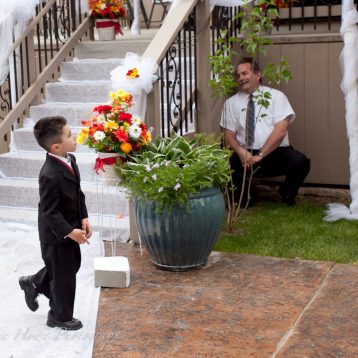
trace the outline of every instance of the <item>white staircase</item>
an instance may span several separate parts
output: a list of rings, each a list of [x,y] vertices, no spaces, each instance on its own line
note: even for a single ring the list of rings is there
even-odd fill
[[[121,41],[107,42],[96,41],[87,43],[80,43],[75,50],[76,59],[71,62],[66,62],[61,65],[61,75],[59,82],[47,84],[45,90],[45,103],[30,108],[30,124],[13,132],[11,149],[9,153],[0,155],[0,221],[15,221],[35,225],[37,220],[37,207],[39,198],[38,189],[38,177],[40,169],[45,159],[45,151],[39,147],[33,135],[33,124],[41,118],[47,116],[61,115],[65,117],[75,133],[80,129],[80,121],[89,117],[95,105],[108,101],[108,94],[111,88],[110,72],[120,64],[127,51],[142,53],[154,34],[143,38],[127,41],[123,37]],[[116,234],[116,239],[124,242],[129,239],[128,201],[124,191],[115,187],[105,187],[93,170],[94,163],[97,155],[93,151],[86,147],[78,145],[75,153],[81,174],[82,188],[86,196],[86,200],[90,221],[95,230],[102,228],[103,236]]]

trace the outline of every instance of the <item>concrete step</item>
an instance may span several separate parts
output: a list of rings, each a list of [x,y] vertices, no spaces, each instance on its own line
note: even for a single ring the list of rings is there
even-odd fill
[[[88,119],[93,113],[93,108],[102,103],[75,103],[54,102],[30,107],[30,115],[31,119],[35,122],[44,117],[51,116],[61,116],[65,117],[69,125],[73,127],[80,127],[81,125],[80,121],[83,119]]]
[[[122,59],[88,59],[80,60],[76,59],[73,61],[61,63],[60,72],[61,74],[60,81],[75,81],[92,80],[90,81],[110,80],[110,72],[117,67],[122,64]]]
[[[37,179],[41,168],[45,160],[46,156],[45,151],[20,151],[16,152],[11,152],[0,155],[0,174],[2,177],[15,178],[22,178]],[[98,176],[93,169],[97,155],[94,153],[75,153],[77,164],[78,164],[81,176],[81,180],[85,182],[92,182],[96,180]]]
[[[123,218],[119,218],[113,215],[108,215],[102,216],[95,214],[89,214],[89,220],[93,231],[97,231],[100,233],[100,237],[105,240],[116,240],[120,242],[127,242],[129,238],[129,216],[124,216]],[[38,209],[30,209],[10,207],[0,207],[0,217],[3,222],[13,222],[25,224],[33,226],[37,226],[38,216]]]
[[[129,216],[128,205],[128,201],[127,196],[123,189],[116,187],[106,186],[99,180],[94,183],[88,183],[82,182],[81,185],[83,191],[86,197],[86,204],[89,213],[119,216]],[[0,206],[22,208],[37,209],[39,198],[38,179],[0,178]]]
[[[37,143],[35,138],[33,134],[33,128],[20,128],[12,132],[11,151],[44,151]],[[95,151],[83,145],[77,145],[76,153],[92,153]],[[80,132],[80,127],[72,127],[73,132],[76,133]]]
[[[82,42],[78,44],[75,48],[75,57],[79,59],[119,59],[125,57],[127,52],[131,52],[136,53],[140,55],[144,53],[150,42],[150,39],[139,39],[133,38],[129,40],[115,41],[96,41]]]
[[[74,103],[72,102],[80,103],[107,102],[109,99],[109,93],[111,90],[111,81],[75,81],[73,82],[67,81],[65,82],[47,83],[45,89],[45,95],[47,103],[52,102],[67,102]]]

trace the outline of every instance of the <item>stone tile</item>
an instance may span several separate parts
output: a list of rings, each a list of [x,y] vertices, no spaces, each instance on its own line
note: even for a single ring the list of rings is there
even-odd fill
[[[324,358],[329,357],[358,357],[358,266],[346,265],[335,265],[329,273],[318,290],[313,301],[307,308],[300,319],[293,328],[290,336],[275,357],[320,357]]]
[[[207,266],[200,270],[178,273],[159,270],[150,261],[145,251],[141,257],[139,247],[121,244],[118,248],[118,255],[128,256],[131,270],[131,284],[129,288],[121,289],[105,289],[101,291],[93,357],[252,357],[271,357],[280,342],[299,317],[316,292],[317,288],[331,268],[332,263],[280,259],[250,255],[238,255],[223,253],[213,253]]]

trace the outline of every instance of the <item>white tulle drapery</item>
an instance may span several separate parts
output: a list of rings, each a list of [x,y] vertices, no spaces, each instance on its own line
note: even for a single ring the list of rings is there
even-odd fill
[[[254,0],[210,0],[210,5],[211,11],[216,6],[231,7],[240,6],[251,2]],[[169,12],[173,10],[177,5],[183,1],[184,0],[173,0]]]
[[[9,58],[10,54],[9,52],[15,37],[15,40],[23,33],[32,17],[35,15],[36,6],[39,4],[40,0],[0,0],[0,85],[4,82],[9,71]],[[81,0],[81,12],[83,13],[88,12],[88,0]],[[78,3],[76,0],[76,5],[78,8]]]
[[[115,90],[121,89],[131,93],[134,99],[134,104],[130,109],[130,113],[139,115],[143,119],[145,118],[146,108],[146,101],[147,95],[152,90],[153,82],[158,78],[155,74],[158,68],[155,62],[149,58],[141,58],[138,54],[127,52],[127,53],[121,65],[114,69],[111,73],[112,89]],[[138,71],[139,78],[128,78],[127,74],[129,70],[133,70],[135,67]]]
[[[337,203],[329,204],[324,219],[326,221],[336,221],[341,219],[358,220],[358,26],[358,13],[355,7],[353,0],[343,0],[342,7],[342,22],[340,31],[344,41],[344,46],[340,59],[343,71],[343,78],[341,83],[341,87],[345,97],[346,121],[347,132],[349,143],[350,152],[349,156],[350,172],[350,188],[352,201],[349,208],[342,204]]]
[[[133,3],[133,7],[134,17],[131,29],[132,34],[137,35],[138,35],[141,33],[140,28],[140,18],[139,20],[140,14],[140,0],[134,0]]]
[[[4,82],[9,71],[8,59],[10,54],[9,51],[12,45],[14,34],[19,35],[24,31],[29,20],[34,16],[36,7],[40,0],[14,0],[8,1],[2,0],[0,3],[0,85]]]
[[[240,6],[251,2],[254,0],[211,0],[210,3],[212,7],[217,6],[222,6],[229,7]]]

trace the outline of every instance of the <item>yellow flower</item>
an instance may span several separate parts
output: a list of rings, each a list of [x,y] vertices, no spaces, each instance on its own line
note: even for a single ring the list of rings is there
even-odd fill
[[[144,141],[146,144],[150,142],[151,142],[151,133],[148,131],[147,131],[143,139],[144,139]]]
[[[78,135],[77,138],[77,142],[78,144],[82,144],[84,140],[88,137],[88,128],[86,127],[84,127]]]
[[[106,131],[110,131],[118,129],[118,124],[111,120],[106,122],[105,121],[104,126]]]
[[[126,154],[130,153],[132,149],[132,145],[130,143],[126,142],[127,143],[123,143],[120,145],[120,149]]]

